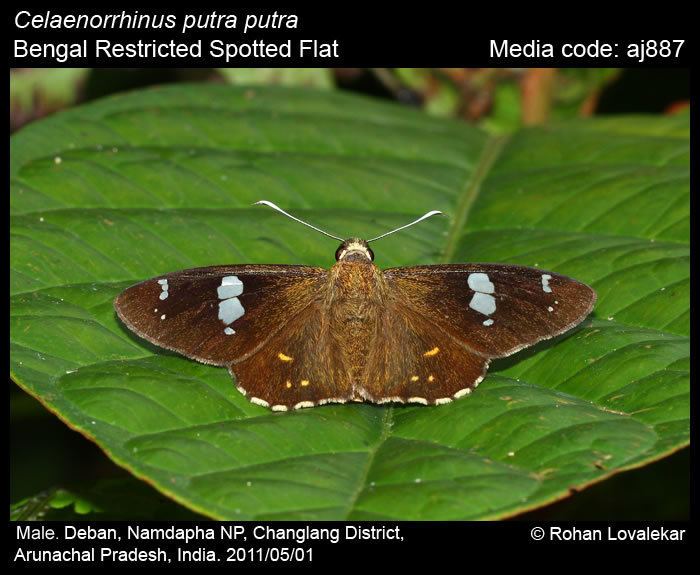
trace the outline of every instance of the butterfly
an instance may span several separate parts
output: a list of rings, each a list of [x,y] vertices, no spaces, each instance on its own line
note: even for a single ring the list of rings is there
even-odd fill
[[[162,275],[131,286],[118,295],[114,305],[119,318],[132,331],[149,342],[207,364],[227,367],[237,384],[237,389],[252,402],[278,411],[351,401],[381,403],[445,404],[472,392],[482,382],[491,359],[504,357],[572,329],[590,313],[597,297],[592,287],[557,273],[517,265],[472,263],[403,267],[381,270],[375,264],[370,243],[442,212],[432,211],[406,225],[369,240],[353,238],[343,240],[289,214],[270,201],[258,201],[319,232],[342,242],[335,254],[336,262],[330,269],[300,265],[227,265],[197,268]]]

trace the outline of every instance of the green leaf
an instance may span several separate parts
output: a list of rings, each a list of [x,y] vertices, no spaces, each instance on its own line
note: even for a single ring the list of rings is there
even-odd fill
[[[504,517],[550,502],[617,472],[660,458],[689,443],[689,154],[687,117],[635,117],[580,120],[494,138],[461,123],[431,118],[399,106],[341,94],[276,88],[245,90],[220,85],[154,89],[111,98],[56,115],[19,131],[11,140],[11,372],[14,380],[72,427],[96,442],[113,460],[190,508],[215,518],[308,519],[459,519]],[[120,290],[139,280],[187,267],[239,262],[331,265],[336,245],[269,210],[249,204],[267,198],[334,232],[349,235],[376,235],[432,208],[446,211],[452,219],[435,218],[377,243],[379,267],[458,261],[489,261],[536,265],[589,282],[600,296],[593,317],[571,333],[496,363],[475,394],[440,407],[328,406],[279,414],[251,404],[237,392],[226,370],[202,365],[148,345],[127,331],[116,318],[111,303]]]

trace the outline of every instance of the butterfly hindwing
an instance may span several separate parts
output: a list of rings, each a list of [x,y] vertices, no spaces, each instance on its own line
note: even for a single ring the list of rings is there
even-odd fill
[[[122,321],[139,336],[157,345],[205,363],[227,365],[255,353],[288,322],[309,308],[327,284],[328,270],[304,266],[274,265],[232,265],[192,269],[156,277],[132,286],[121,293],[115,300],[115,308]]]
[[[523,348],[565,332],[580,322],[590,313],[596,298],[595,292],[588,286],[565,276],[530,267],[495,264],[456,264],[385,269],[384,276],[390,288],[391,299],[429,321],[435,330],[441,330],[462,342],[476,354],[491,358],[507,356]]]
[[[379,403],[390,402],[400,402],[430,404],[443,404],[468,393],[481,382],[488,366],[488,358],[471,350],[456,338],[438,327],[427,318],[397,301],[387,301],[378,325],[378,332],[370,349],[365,375],[360,393],[364,399]]]
[[[280,411],[329,403],[343,403],[353,398],[353,384],[351,378],[351,371],[345,351],[336,336],[336,332],[344,327],[334,323],[325,301],[317,301],[288,322],[256,353],[230,366],[230,371],[237,381],[238,389],[253,402]]]

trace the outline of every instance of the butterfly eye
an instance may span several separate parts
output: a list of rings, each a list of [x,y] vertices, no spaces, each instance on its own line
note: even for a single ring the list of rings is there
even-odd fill
[[[344,245],[346,244],[341,244],[341,246],[339,246],[335,253],[335,257],[336,261],[339,261],[342,253],[345,250]]]
[[[370,261],[374,261],[374,253],[371,248],[370,249],[368,245],[367,248],[366,248],[370,258]]]

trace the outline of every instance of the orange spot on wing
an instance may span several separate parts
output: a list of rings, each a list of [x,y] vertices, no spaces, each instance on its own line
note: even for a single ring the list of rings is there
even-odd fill
[[[301,386],[308,386],[310,382],[308,381],[310,380],[302,380],[301,382]]]
[[[412,378],[410,378],[412,382],[418,381],[419,379],[420,378],[416,375],[412,376],[410,377]]]
[[[440,352],[439,347],[434,347],[434,348],[424,353],[424,357],[431,357],[436,355]]]
[[[278,358],[282,361],[286,362],[290,362],[293,361],[293,358],[284,354],[285,353],[279,352],[278,354]]]

